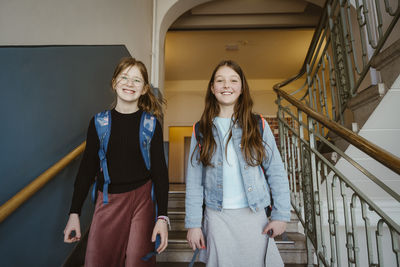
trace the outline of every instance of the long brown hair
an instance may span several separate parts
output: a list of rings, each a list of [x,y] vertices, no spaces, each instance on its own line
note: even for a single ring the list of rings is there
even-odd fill
[[[236,123],[242,128],[241,150],[248,165],[253,166],[260,165],[266,157],[266,155],[261,134],[259,130],[257,118],[252,113],[253,102],[250,95],[248,83],[242,70],[238,64],[231,60],[223,60],[215,68],[209,81],[205,99],[205,107],[199,123],[199,132],[203,135],[200,153],[200,157],[198,160],[205,166],[212,166],[211,160],[216,148],[216,144],[212,132],[214,118],[219,115],[220,109],[218,102],[211,90],[214,83],[215,75],[219,68],[226,66],[235,71],[241,79],[242,91],[234,107],[234,113],[232,117],[233,125]],[[230,132],[227,142],[228,143],[232,136],[232,132]]]
[[[117,81],[117,79],[121,72],[128,68],[136,66],[142,74],[144,82],[144,89],[146,93],[140,96],[138,102],[138,108],[147,112],[154,114],[157,118],[161,119],[162,115],[162,106],[165,102],[162,97],[158,98],[154,95],[148,79],[148,73],[144,63],[131,57],[126,57],[121,59],[116,68],[113,75],[111,82],[111,86],[114,92]],[[114,108],[116,105],[116,101],[112,105]]]

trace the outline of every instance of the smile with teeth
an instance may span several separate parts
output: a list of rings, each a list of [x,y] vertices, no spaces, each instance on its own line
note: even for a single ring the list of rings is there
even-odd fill
[[[123,91],[126,93],[131,94],[135,94],[133,93],[137,92],[131,89],[124,88]]]
[[[220,94],[225,95],[231,95],[232,93],[233,92],[225,91]]]

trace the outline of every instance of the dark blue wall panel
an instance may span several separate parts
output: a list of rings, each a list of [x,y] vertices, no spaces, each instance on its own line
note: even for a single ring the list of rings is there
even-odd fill
[[[0,203],[3,203],[82,142],[85,138],[89,120],[97,112],[108,108],[114,98],[110,86],[110,80],[119,58],[130,55],[125,46],[55,46],[53,47],[0,47],[0,111],[1,117],[0,146],[3,150],[0,154]],[[76,160],[0,225],[0,249],[2,257],[1,266],[60,266],[74,246],[63,243],[63,230],[67,221],[74,181],[80,160]],[[81,220],[83,232],[88,226],[92,209],[92,204],[86,201]]]

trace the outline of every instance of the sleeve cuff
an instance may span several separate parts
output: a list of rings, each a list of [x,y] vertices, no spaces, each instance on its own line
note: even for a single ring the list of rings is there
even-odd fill
[[[275,220],[280,221],[290,222],[291,215],[290,211],[286,212],[282,212],[274,210],[272,210],[271,215],[271,220]]]
[[[186,229],[193,228],[201,228],[202,224],[201,225],[202,218],[199,218],[201,219],[193,220],[185,219],[185,227]]]

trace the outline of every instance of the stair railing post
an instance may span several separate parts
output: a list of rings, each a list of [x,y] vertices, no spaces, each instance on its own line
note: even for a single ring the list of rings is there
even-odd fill
[[[313,245],[310,238],[309,237],[306,230],[305,235],[306,233],[306,240],[307,258],[307,267],[314,267],[314,250]]]
[[[304,167],[303,164],[304,155],[303,151],[304,147],[302,140],[304,140],[304,134],[303,117],[303,113],[301,110],[297,109],[297,111],[299,122],[298,135],[299,133],[299,139],[298,156],[299,154],[298,163],[299,183],[299,200],[300,198],[298,210],[302,211],[301,207],[304,207],[304,200],[302,186],[304,177],[303,174]],[[304,213],[301,214],[304,215]]]
[[[323,253],[323,247],[321,234],[320,213],[320,204],[318,187],[317,166],[316,157],[314,152],[312,151],[316,149],[316,142],[314,134],[315,128],[314,120],[310,117],[308,117],[309,153],[309,162],[308,166],[310,169],[308,176],[307,189],[309,195],[308,214],[308,221],[312,223],[312,227],[309,227],[309,230],[312,231],[312,236],[311,240],[313,241],[317,256],[318,262],[320,261],[319,253]]]

